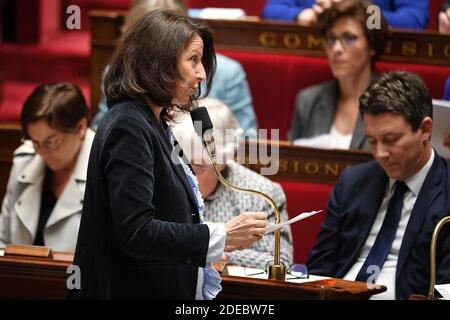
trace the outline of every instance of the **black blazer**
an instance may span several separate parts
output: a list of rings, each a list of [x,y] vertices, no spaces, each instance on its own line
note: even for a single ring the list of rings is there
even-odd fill
[[[312,274],[332,276],[340,278],[344,277],[359,256],[360,251],[368,236],[379,209],[389,179],[375,160],[344,170],[332,192],[327,208],[328,213],[321,227],[321,231],[307,261],[308,268]],[[431,238],[435,226],[442,218],[450,214],[450,166],[447,160],[443,159],[435,151],[435,158],[418,196],[405,231],[399,254],[396,273],[396,299],[406,299],[412,294],[427,294],[429,278],[429,255]],[[450,283],[450,226],[443,228],[438,241],[437,254],[437,283]]]
[[[100,123],[93,143],[89,162],[85,197],[74,262],[81,270],[81,289],[70,290],[68,297],[76,299],[112,299],[116,298],[161,299],[195,299],[198,267],[205,265],[209,241],[209,231],[206,225],[200,224],[197,205],[182,167],[171,161],[172,147],[162,125],[158,123],[153,113],[147,105],[136,102],[127,101],[115,105],[108,111]]]
[[[291,142],[299,138],[309,138],[320,135],[329,133],[331,129],[334,120],[339,93],[339,85],[336,79],[316,85],[301,90],[297,96],[290,130],[288,135]],[[368,149],[368,144],[366,138],[362,121],[360,115],[358,115],[352,139],[350,145],[350,149]],[[371,80],[375,79],[375,75],[373,75]]]

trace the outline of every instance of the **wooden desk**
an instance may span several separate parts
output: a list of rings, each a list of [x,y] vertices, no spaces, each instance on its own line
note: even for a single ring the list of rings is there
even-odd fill
[[[243,164],[256,172],[263,173],[260,169],[272,166],[276,166],[277,172],[273,175],[267,175],[267,178],[277,180],[287,180],[312,183],[325,184],[335,184],[342,170],[353,165],[374,159],[370,152],[358,150],[340,150],[336,149],[330,150],[302,147],[293,145],[286,141],[272,142],[264,140],[251,140],[246,142],[240,147],[246,152],[239,150],[237,158],[238,162]],[[271,162],[264,164],[271,157],[264,159],[262,164],[258,156],[261,149],[263,150],[262,154],[265,155],[267,150],[271,150],[272,155],[277,152],[279,156],[274,158],[275,163]]]
[[[64,299],[67,291],[66,282],[68,276],[67,267],[72,264],[73,254],[58,252],[54,252],[54,258],[52,259],[15,256],[0,256],[0,299]]]
[[[294,23],[286,22],[278,22],[263,20],[259,21],[231,20],[204,20],[213,30],[216,49],[273,53],[282,53],[307,56],[325,56],[322,41],[314,28],[302,27]],[[410,31],[394,30],[391,35],[391,39],[384,53],[381,57],[381,61],[392,61],[404,63],[414,63],[450,66],[450,36],[431,31],[414,32]],[[102,73],[110,58],[119,40],[121,27],[124,21],[125,11],[92,10],[89,14],[92,35],[91,40],[91,100],[92,114],[96,114],[101,94],[100,88]]]
[[[266,176],[270,179],[279,180],[286,180],[324,184],[334,184],[342,170],[350,166],[373,159],[371,154],[365,151],[353,150],[330,150],[318,149],[295,146],[286,141],[281,141],[272,145],[269,141],[260,140],[259,144],[255,141],[248,141],[243,144],[245,153],[238,157],[238,161],[244,164],[254,171],[261,172],[261,168],[273,165],[278,168],[276,174]],[[20,146],[22,134],[19,123],[1,123],[0,128],[0,202],[3,198],[12,164],[12,156],[15,149]],[[264,150],[271,150],[279,153],[279,158],[275,159],[275,163],[262,164],[254,155],[258,154],[258,148],[264,148]]]
[[[64,299],[67,293],[66,280],[68,276],[67,269],[73,258],[71,254],[54,252],[54,259],[19,257],[0,257],[0,299]],[[367,299],[372,295],[382,292],[386,290],[385,286],[375,289],[368,289],[366,283],[348,281],[339,279],[332,279],[300,284],[288,283],[270,280],[252,279],[223,275],[222,284],[223,289],[217,299],[223,300],[227,299],[269,299],[273,300],[280,299],[284,300],[289,299]]]
[[[279,22],[266,20],[256,21],[234,20],[203,20],[213,29],[216,48],[222,50],[238,50],[296,54],[310,56],[325,56],[323,42],[316,29],[309,27],[303,27],[291,22]],[[416,31],[395,29],[390,33],[390,38],[384,52],[381,56],[381,60],[388,61],[440,65],[450,65],[450,36],[433,31]]]
[[[239,162],[244,164],[251,169],[260,173],[262,168],[273,165],[278,168],[276,174],[267,176],[268,178],[278,180],[286,180],[324,184],[334,184],[342,170],[350,166],[373,159],[371,154],[365,151],[353,150],[330,150],[318,149],[295,146],[285,141],[281,141],[272,145],[271,142],[260,140],[259,144],[255,141],[248,141],[243,144],[245,152],[238,159]],[[20,140],[22,136],[20,125],[16,123],[2,123],[0,126],[0,139],[1,143],[0,154],[0,198],[3,199],[12,164],[12,155],[14,151],[20,144]],[[279,158],[276,159],[274,163],[263,164],[255,157],[258,153],[259,148],[279,153]]]
[[[299,284],[272,280],[252,279],[247,278],[222,275],[222,291],[217,298],[219,300],[249,300],[310,300],[362,300],[368,299],[373,295],[386,291],[386,286],[381,286],[371,289],[367,289],[367,283],[350,281],[334,278],[307,283]]]

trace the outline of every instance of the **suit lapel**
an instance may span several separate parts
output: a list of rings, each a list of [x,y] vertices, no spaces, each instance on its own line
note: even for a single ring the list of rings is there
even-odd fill
[[[314,134],[329,133],[332,126],[336,111],[338,95],[339,95],[339,87],[337,81],[333,81],[329,94],[324,94],[322,97],[321,102],[318,106],[318,108],[313,111],[319,113],[313,117],[319,121],[315,124],[317,128],[321,128],[320,132],[317,132]]]
[[[53,225],[67,218],[72,215],[79,213],[82,211],[84,191],[85,187],[85,181],[76,181],[72,176],[60,197],[57,201],[47,222],[44,228],[48,228]]]
[[[14,208],[20,221],[28,231],[32,239],[36,238],[35,237],[38,224],[40,207],[41,199],[41,193],[43,181],[43,176],[40,176],[34,183],[27,186],[19,198],[14,205]]]
[[[368,188],[361,199],[358,210],[359,210],[357,224],[359,227],[357,231],[358,235],[356,244],[349,260],[347,258],[347,263],[342,269],[343,274],[341,276],[345,275],[358,257],[362,247],[365,242],[366,241],[379,210],[380,205],[384,196],[388,179],[380,167],[377,164],[377,171],[374,173],[373,178],[368,181]]]
[[[413,208],[410,219],[407,225],[402,242],[399,254],[399,258],[397,266],[396,277],[400,274],[402,269],[409,254],[421,229],[427,214],[439,214],[439,212],[431,212],[429,209],[440,195],[442,191],[440,185],[442,181],[443,171],[443,167],[441,159],[437,153],[435,153],[435,158],[432,166],[421,188]],[[434,209],[437,210],[443,210],[442,206]]]
[[[41,199],[41,194],[45,173],[45,162],[39,155],[35,155],[28,165],[17,175],[17,181],[22,184],[26,185],[22,193],[15,203],[14,208],[19,219],[31,235],[31,239],[34,239],[38,223]]]
[[[198,207],[196,199],[188,182],[183,168],[181,164],[177,164],[174,162],[179,160],[177,159],[172,159],[172,152],[173,148],[170,143],[169,138],[161,125],[157,123],[156,119],[151,111],[148,107],[151,118],[150,124],[154,129],[157,133],[159,137],[163,151],[169,160],[170,164],[182,183],[186,191],[191,202],[196,209]],[[196,210],[197,215],[199,210]],[[174,152],[174,157],[176,156]]]

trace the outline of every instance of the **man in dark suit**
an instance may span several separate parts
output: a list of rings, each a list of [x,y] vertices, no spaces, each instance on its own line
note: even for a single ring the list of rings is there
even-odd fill
[[[344,170],[331,194],[328,205],[328,213],[316,243],[311,252],[307,264],[311,273],[366,282],[387,285],[388,291],[373,298],[391,299],[406,299],[412,294],[426,294],[428,289],[430,240],[436,224],[450,213],[450,167],[448,161],[439,156],[431,147],[430,140],[432,129],[432,102],[426,87],[417,76],[403,72],[392,72],[384,75],[371,85],[360,99],[360,109],[369,145],[375,160]],[[450,283],[450,227],[444,227],[438,240],[437,253],[437,283]]]

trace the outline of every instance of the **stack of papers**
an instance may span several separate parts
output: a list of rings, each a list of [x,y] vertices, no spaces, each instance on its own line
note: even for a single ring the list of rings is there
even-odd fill
[[[438,285],[435,285],[435,289],[442,295],[444,301],[445,300],[450,300],[450,284],[442,284]]]
[[[441,156],[448,159],[450,158],[450,149],[444,146],[443,143],[444,135],[450,132],[450,101],[442,100],[433,100],[433,127],[431,141],[432,146],[434,147],[439,154]]]
[[[239,8],[215,8],[209,7],[201,10],[200,14],[199,14],[198,18],[205,19],[215,19],[236,20],[242,18],[246,16],[246,14],[244,10]]]

